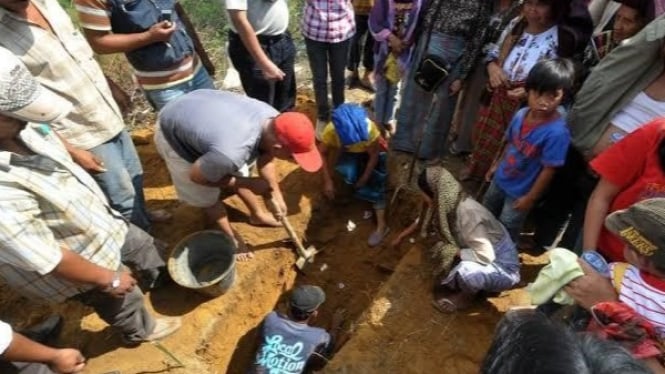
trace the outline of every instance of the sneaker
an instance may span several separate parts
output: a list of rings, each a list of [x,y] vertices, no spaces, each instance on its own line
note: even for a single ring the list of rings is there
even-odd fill
[[[382,232],[377,230],[372,233],[368,239],[368,244],[370,247],[374,247],[380,244],[390,231],[390,230],[387,226]]]
[[[155,326],[152,333],[145,338],[144,341],[147,342],[157,341],[169,336],[177,331],[181,326],[181,317],[162,317],[155,320]]]

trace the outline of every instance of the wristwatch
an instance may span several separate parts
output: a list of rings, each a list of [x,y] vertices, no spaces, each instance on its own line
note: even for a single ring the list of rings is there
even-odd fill
[[[119,271],[115,271],[112,280],[110,284],[110,287],[112,290],[118,288],[120,285],[120,273]]]

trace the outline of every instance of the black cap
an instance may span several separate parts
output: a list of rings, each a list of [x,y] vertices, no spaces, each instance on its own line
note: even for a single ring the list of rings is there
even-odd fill
[[[299,286],[292,291],[290,303],[291,307],[292,307],[304,312],[313,312],[325,301],[326,297],[324,291],[320,287],[311,285],[302,285],[304,286]]]

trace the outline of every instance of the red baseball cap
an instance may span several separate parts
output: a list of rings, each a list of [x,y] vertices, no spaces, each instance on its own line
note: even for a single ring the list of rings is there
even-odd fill
[[[280,143],[291,151],[296,162],[307,172],[316,172],[322,167],[322,159],[315,143],[315,135],[314,126],[306,115],[296,112],[287,112],[279,115],[274,119],[274,126],[277,139]]]

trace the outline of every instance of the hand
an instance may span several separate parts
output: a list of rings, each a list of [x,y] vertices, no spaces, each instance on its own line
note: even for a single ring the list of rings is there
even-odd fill
[[[529,195],[525,195],[515,200],[513,204],[513,208],[518,211],[525,212],[527,212],[531,210],[535,202],[535,199],[532,199]]]
[[[396,55],[400,55],[403,51],[405,49],[405,45],[403,41],[399,38],[393,34],[391,34],[388,39],[389,45],[392,52]]]
[[[324,194],[327,198],[331,200],[334,199],[335,195],[335,191],[334,184],[332,180],[328,181],[325,181],[324,184],[324,191],[323,189]]]
[[[401,235],[398,236],[391,241],[390,240],[389,247],[390,249],[394,249],[398,248],[401,243],[402,239],[403,239]]]
[[[175,31],[176,27],[175,23],[168,21],[162,21],[151,26],[148,30],[149,39],[153,42],[168,42]]]
[[[76,163],[89,173],[101,173],[107,171],[104,165],[104,162],[95,155],[89,151],[80,149],[75,150],[70,152],[70,154],[75,163]]]
[[[266,65],[261,67],[264,79],[271,81],[280,81],[284,79],[285,73],[270,60]]]
[[[501,66],[499,66],[496,62],[492,62],[487,65],[487,67],[489,78],[489,82],[491,89],[495,89],[506,85],[508,81],[507,77]]]
[[[273,193],[272,201],[274,202],[276,210],[272,212],[275,218],[279,221],[284,217],[287,215],[287,206],[283,197],[281,194],[277,194]]]
[[[359,189],[365,186],[367,183],[368,182],[366,178],[360,178],[354,185],[354,187],[355,189]]]
[[[526,92],[525,88],[521,87],[513,89],[507,91],[507,96],[512,99],[517,100],[522,100],[526,98]]]
[[[85,366],[85,359],[81,353],[81,352],[75,349],[58,349],[55,355],[48,363],[49,368],[53,371],[60,374],[73,374],[82,372]]]
[[[449,92],[450,96],[454,96],[457,95],[462,88],[462,81],[458,79],[452,82],[449,87]]]
[[[130,273],[126,271],[122,271],[119,276],[119,286],[114,288],[108,283],[104,291],[105,292],[117,298],[123,298],[127,294],[133,291],[134,287],[136,286],[137,282]]]
[[[585,275],[578,278],[570,282],[564,289],[578,304],[588,310],[594,305],[601,302],[612,301],[618,301],[618,296],[616,291],[609,279],[604,277],[596,271],[584,261],[578,258],[578,261]]]

